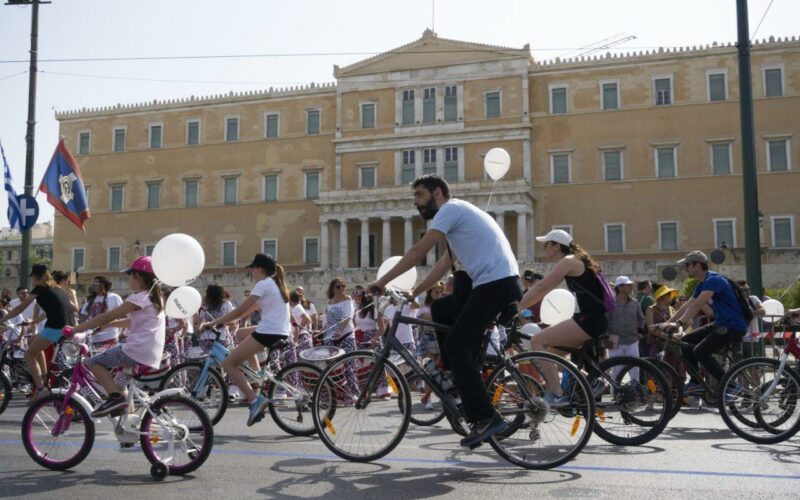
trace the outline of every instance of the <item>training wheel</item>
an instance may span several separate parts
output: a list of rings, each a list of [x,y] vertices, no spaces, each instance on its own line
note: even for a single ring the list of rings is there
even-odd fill
[[[164,463],[159,462],[153,464],[150,471],[151,475],[155,480],[160,481],[164,480],[168,474],[168,468]]]

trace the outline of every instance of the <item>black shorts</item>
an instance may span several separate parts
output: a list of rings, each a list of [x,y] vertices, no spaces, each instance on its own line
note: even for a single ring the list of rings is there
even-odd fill
[[[280,342],[285,342],[289,337],[285,335],[267,334],[254,332],[251,335],[254,339],[267,348],[271,348]]]
[[[604,314],[598,315],[590,315],[579,313],[574,314],[573,319],[584,332],[592,338],[597,338],[606,333],[608,329],[607,324],[607,319]]]

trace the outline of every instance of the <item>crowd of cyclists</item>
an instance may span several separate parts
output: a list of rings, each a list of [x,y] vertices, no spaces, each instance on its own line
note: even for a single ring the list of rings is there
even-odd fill
[[[309,301],[302,287],[289,285],[282,266],[271,256],[258,253],[247,267],[253,286],[237,304],[220,284],[207,286],[199,313],[185,320],[165,317],[164,303],[168,290],[161,288],[149,257],[137,257],[124,272],[128,275],[128,288],[122,296],[114,291],[107,277],[95,276],[87,297],[78,299],[66,274],[36,263],[31,270],[32,290],[17,289],[15,299],[5,292],[2,301],[2,321],[29,336],[24,360],[32,382],[29,393],[31,403],[52,393],[46,375],[52,364],[53,346],[63,338],[85,333],[94,354],[86,364],[108,395],[91,416],[113,415],[126,410],[128,398],[113,376],[113,369],[140,366],[158,369],[167,357],[177,363],[192,345],[208,350],[216,339],[231,350],[222,366],[232,387],[231,398],[239,397],[248,405],[247,426],[253,425],[266,410],[269,399],[252,387],[238,367],[246,362],[255,372],[267,367],[275,372],[300,360],[302,352],[322,344],[349,352],[360,349],[378,350],[395,314],[397,306],[377,307],[377,300],[392,280],[415,265],[439,242],[448,250],[409,294],[401,314],[453,326],[450,335],[432,328],[398,324],[397,338],[408,351],[451,372],[472,431],[460,443],[470,448],[509,428],[509,422],[496,409],[485,387],[477,364],[486,331],[503,344],[506,328],[495,320],[510,304],[516,303],[519,324],[538,323],[542,330],[530,338],[529,350],[562,353],[561,347],[579,348],[592,340],[601,340],[606,349],[596,354],[601,358],[619,356],[652,357],[661,350],[662,334],[683,330],[684,355],[665,358],[686,383],[683,393],[690,396],[703,389],[700,380],[686,380],[685,363],[719,381],[725,373],[714,355],[723,348],[740,342],[758,332],[759,300],[751,300],[752,325],[737,295],[746,290],[746,282],[735,283],[710,269],[705,253],[693,250],[678,262],[698,284],[688,298],[676,290],[644,280],[637,284],[623,275],[608,283],[597,261],[564,230],[554,230],[536,239],[544,259],[553,265],[545,275],[528,268],[521,273],[508,241],[493,218],[470,203],[451,197],[446,180],[429,174],[412,183],[415,208],[432,224],[424,237],[407,252],[394,268],[372,283],[349,283],[342,277],[332,279],[324,292],[328,300],[324,308]],[[575,295],[577,306],[570,318],[552,326],[541,323],[540,308],[543,297],[563,284]],[[568,396],[554,368],[542,370],[543,401],[557,409]],[[430,388],[420,391],[421,404],[432,411]],[[384,382],[379,395],[391,399],[393,388]],[[800,309],[787,311],[789,320],[800,318]],[[731,385],[726,396],[734,396],[737,388]]]

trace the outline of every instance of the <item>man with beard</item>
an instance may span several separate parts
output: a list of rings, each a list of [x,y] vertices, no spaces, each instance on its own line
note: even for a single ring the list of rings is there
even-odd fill
[[[470,434],[460,441],[462,446],[475,447],[489,437],[505,430],[508,424],[496,411],[491,404],[479,370],[479,353],[484,333],[492,320],[511,303],[521,299],[518,264],[505,236],[493,217],[466,201],[451,198],[447,181],[436,175],[425,175],[413,181],[413,203],[425,220],[432,220],[430,228],[419,242],[409,249],[396,266],[375,282],[369,285],[368,290],[382,292],[386,284],[421,261],[437,242],[443,241],[448,247],[430,273],[411,293],[415,297],[424,292],[442,278],[456,261],[472,281],[472,286],[459,287],[457,282],[453,293],[432,303],[433,320],[453,325],[453,332],[445,338],[442,347],[443,360],[451,369],[467,416],[474,425]],[[437,311],[445,311],[450,321],[437,317]]]

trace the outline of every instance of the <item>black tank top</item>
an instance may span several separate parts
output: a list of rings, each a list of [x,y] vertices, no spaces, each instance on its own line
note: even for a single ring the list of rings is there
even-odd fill
[[[594,272],[587,267],[582,275],[575,277],[566,276],[565,279],[568,289],[575,293],[578,305],[582,314],[591,315],[605,315],[603,303],[603,292]]]

